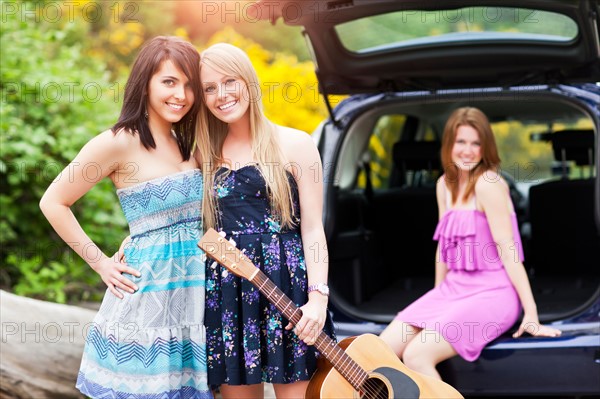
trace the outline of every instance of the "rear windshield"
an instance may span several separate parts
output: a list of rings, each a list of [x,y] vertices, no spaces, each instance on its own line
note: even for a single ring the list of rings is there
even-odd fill
[[[577,24],[570,18],[562,14],[545,11],[520,8],[498,7],[467,7],[455,9],[428,11],[420,10],[406,10],[363,18],[337,25],[335,29],[343,45],[352,52],[364,53],[420,44],[438,44],[446,42],[509,40],[522,41],[531,40],[560,43],[573,40],[578,34]]]

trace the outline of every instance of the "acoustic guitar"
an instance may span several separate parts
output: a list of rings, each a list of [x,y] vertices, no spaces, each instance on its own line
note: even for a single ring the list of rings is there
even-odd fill
[[[411,370],[403,364],[387,344],[374,334],[364,334],[359,336],[346,338],[338,344],[322,331],[321,331],[314,345],[321,354],[317,370],[309,382],[305,398],[354,398],[377,399],[408,398],[462,398],[461,394],[452,387],[444,382]],[[240,251],[236,247],[234,242],[227,240],[213,229],[209,229],[197,244],[208,256],[224,266],[232,273],[249,281],[294,325],[301,320],[302,312],[279,288]]]

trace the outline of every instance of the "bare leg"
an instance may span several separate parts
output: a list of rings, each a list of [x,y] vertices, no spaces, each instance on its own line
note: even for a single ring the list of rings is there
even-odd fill
[[[380,335],[380,338],[389,345],[396,355],[400,358],[402,358],[406,347],[417,335],[421,330],[420,328],[414,327],[408,324],[398,320],[393,320]]]
[[[284,384],[273,384],[274,389],[277,399],[293,399],[304,398],[309,381],[299,381],[294,383]]]
[[[264,385],[260,384],[232,386],[233,385],[222,384],[220,387],[221,396],[225,399],[260,399],[264,398]]]
[[[423,330],[418,333],[416,337],[409,342],[404,351],[403,357],[403,361],[405,365],[413,370],[429,376],[441,379],[441,378],[435,366],[442,361],[457,355],[457,353],[450,343],[443,338],[439,332],[432,330]]]

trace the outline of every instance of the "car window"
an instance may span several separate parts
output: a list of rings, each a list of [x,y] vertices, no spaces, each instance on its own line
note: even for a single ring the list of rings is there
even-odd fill
[[[530,124],[519,121],[511,121],[493,122],[492,125],[502,163],[501,164],[502,171],[511,176],[515,182],[529,185],[537,184],[549,179],[560,178],[566,172],[565,177],[572,179],[589,178],[594,168],[587,165],[578,165],[574,162],[569,160],[563,165],[560,159],[555,159],[552,144],[548,139],[548,132],[562,131],[571,129],[577,131],[588,129],[593,129],[592,121],[587,118],[564,123],[555,123],[550,126],[537,123]]]
[[[501,172],[523,188],[551,179],[561,178],[564,172],[569,179],[589,178],[593,172],[593,167],[585,165],[577,165],[572,161],[568,161],[563,164],[559,159],[555,159],[551,141],[544,139],[544,132],[565,130],[569,129],[578,130],[593,129],[592,121],[587,118],[581,118],[580,120],[554,123],[550,126],[540,123],[529,123],[515,120],[495,122],[491,122],[501,159]],[[409,141],[426,142],[440,141],[442,133],[435,130],[433,126],[422,120],[413,137],[403,137],[403,132],[406,132],[407,116],[399,114],[382,115],[375,124],[356,183],[357,188],[364,189],[367,182],[367,174],[363,163],[369,161],[370,177],[373,189],[387,189],[393,186],[394,173],[393,150],[394,144],[403,140]],[[439,173],[430,173],[421,170],[429,183],[438,177]],[[413,176],[410,171],[404,183],[410,183]]]
[[[364,53],[420,44],[435,44],[443,42],[499,40],[530,40],[559,42],[569,42],[577,37],[578,29],[576,22],[567,16],[558,13],[522,8],[485,6],[431,11],[421,10],[407,10],[372,16],[340,24],[335,27],[336,32],[345,48],[353,52]]]
[[[364,167],[364,163],[368,161],[369,165],[369,176],[373,189],[382,189],[416,183],[415,174],[418,173],[419,185],[433,181],[438,175],[437,171],[429,171],[425,169],[417,171],[405,170],[406,176],[398,176],[401,171],[400,165],[394,165],[393,152],[394,145],[401,142],[405,143],[420,142],[439,142],[439,134],[431,125],[412,116],[397,114],[389,114],[380,117],[377,121],[370,137],[362,168],[359,172],[356,187],[365,189],[367,182],[367,172]],[[437,154],[433,155],[437,160]]]
[[[366,161],[370,164],[370,176],[372,183],[374,189],[387,188],[389,185],[389,181],[392,165],[392,148],[394,143],[400,140],[407,119],[406,115],[385,115],[379,118],[376,123],[368,145]],[[358,176],[357,187],[364,188],[366,184],[366,173],[363,167]]]

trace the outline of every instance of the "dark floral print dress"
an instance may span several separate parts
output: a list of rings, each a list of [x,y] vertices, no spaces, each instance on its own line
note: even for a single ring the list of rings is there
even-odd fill
[[[207,330],[207,360],[209,373],[208,380],[210,385],[214,387],[225,383],[231,385],[258,384],[262,382],[277,383],[288,383],[310,379],[316,368],[317,351],[299,340],[293,331],[284,329],[288,322],[282,315],[251,283],[232,274],[215,262],[208,260],[207,267],[205,323]],[[214,191],[218,204],[218,229],[224,231],[227,239],[234,238],[239,249],[244,250],[249,259],[267,275],[296,305],[301,306],[307,302],[307,275],[298,217],[295,228],[282,230],[271,209],[265,181],[256,165],[248,165],[237,170],[222,168],[217,173]],[[299,215],[298,191],[295,181],[290,174],[296,215]],[[329,315],[324,330],[333,338],[333,328]]]

